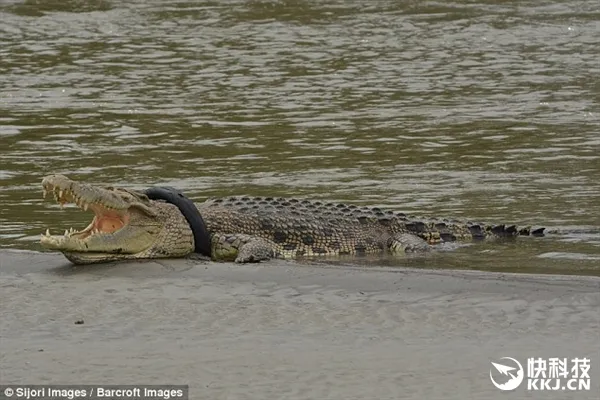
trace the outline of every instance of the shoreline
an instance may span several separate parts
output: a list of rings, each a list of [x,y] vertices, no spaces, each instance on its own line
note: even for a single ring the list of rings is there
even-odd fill
[[[600,277],[587,276],[499,273],[464,270],[437,270],[309,265],[277,260],[255,266],[176,259],[74,267],[60,254],[0,250],[1,364],[3,383],[70,384],[146,384],[150,382],[190,385],[190,398],[292,398],[296,399],[413,398],[506,398],[506,394],[495,388],[489,380],[490,362],[505,357],[517,357],[525,367],[527,357],[591,357],[591,391],[569,392],[570,399],[596,399],[600,384]],[[515,391],[518,398],[565,399],[565,392],[528,392],[525,383]]]

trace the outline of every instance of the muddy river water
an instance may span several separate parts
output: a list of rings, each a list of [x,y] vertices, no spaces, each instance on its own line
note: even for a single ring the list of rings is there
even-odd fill
[[[142,189],[158,183],[181,187],[192,199],[235,194],[308,197],[387,207],[417,215],[458,218],[549,227],[555,233],[544,238],[463,247],[423,259],[376,260],[384,265],[600,275],[600,45],[600,6],[593,0],[480,1],[227,1],[9,1],[0,2],[0,247],[39,250],[38,237],[49,225],[59,230],[88,223],[89,216],[74,210],[63,211],[41,197],[40,179],[48,173],[63,173],[75,179]]]

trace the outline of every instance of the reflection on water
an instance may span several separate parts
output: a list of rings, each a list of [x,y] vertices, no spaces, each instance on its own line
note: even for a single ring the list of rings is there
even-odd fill
[[[433,261],[419,260],[421,266],[488,268],[500,265],[511,270],[598,273],[600,246],[600,160],[599,9],[596,1],[463,2],[255,1],[112,2],[114,1],[10,1],[0,3],[0,181],[0,246],[39,249],[36,236],[49,225],[63,227],[85,223],[87,215],[63,211],[41,200],[40,181],[44,174],[59,172],[79,179],[141,188],[160,183],[184,188],[191,198],[234,194],[315,197],[378,205],[419,214],[549,226],[560,233],[540,240],[524,240],[505,246],[467,246]]]

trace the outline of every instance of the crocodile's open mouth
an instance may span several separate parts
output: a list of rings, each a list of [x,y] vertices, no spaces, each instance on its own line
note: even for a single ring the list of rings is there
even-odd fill
[[[164,222],[159,218],[160,203],[154,204],[144,193],[122,188],[102,187],[71,180],[65,176],[56,174],[43,177],[42,184],[44,197],[51,194],[59,205],[73,204],[85,211],[90,211],[94,214],[91,222],[84,228],[80,230],[72,228],[66,229],[62,235],[52,235],[49,228],[41,238],[40,243],[45,249],[61,251],[72,262],[79,264],[134,258],[145,258],[147,250],[152,249],[165,226]]]
[[[84,239],[92,235],[99,234],[112,234],[125,226],[129,220],[129,213],[125,210],[120,210],[112,209],[99,203],[90,203],[80,197],[77,197],[73,192],[61,190],[55,187],[52,191],[56,200],[63,208],[65,204],[74,204],[84,211],[93,211],[94,217],[88,226],[81,230],[77,230],[71,227],[64,232],[64,237],[72,237],[80,239]],[[52,236],[48,228],[44,236]],[[48,192],[47,189],[44,189],[44,198]]]
[[[66,242],[75,240],[84,241],[95,235],[110,235],[118,231],[128,224],[130,218],[130,214],[127,208],[116,208],[120,206],[116,200],[112,205],[110,200],[102,199],[92,193],[88,193],[84,190],[74,190],[67,185],[63,186],[59,182],[43,181],[43,197],[46,198],[49,193],[53,194],[54,198],[63,208],[65,204],[73,204],[85,211],[91,211],[95,214],[88,226],[81,230],[77,230],[73,228],[65,229],[64,234],[53,236],[48,228],[42,236],[42,243],[53,247],[57,247]]]

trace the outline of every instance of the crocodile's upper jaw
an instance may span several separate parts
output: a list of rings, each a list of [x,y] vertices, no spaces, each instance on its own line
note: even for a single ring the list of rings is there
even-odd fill
[[[166,241],[170,242],[172,237],[180,237],[182,245],[172,251],[183,254],[170,254],[170,256],[185,255],[193,249],[193,238],[185,221],[181,225],[165,222],[183,218],[176,207],[165,203],[149,200],[144,194],[134,191],[109,187],[103,188],[73,181],[62,175],[49,175],[42,180],[44,195],[51,192],[59,204],[74,203],[84,210],[91,210],[95,216],[87,227],[79,231],[72,228],[65,231],[64,235],[53,236],[48,229],[41,239],[42,246],[49,249],[61,251],[68,259],[77,264],[82,264],[115,260],[139,258],[153,258],[159,255]]]

